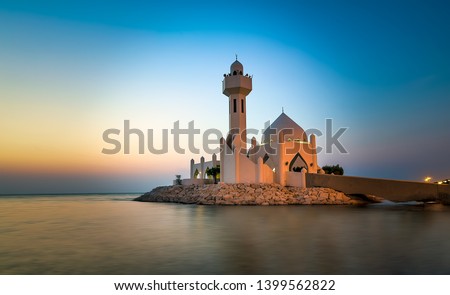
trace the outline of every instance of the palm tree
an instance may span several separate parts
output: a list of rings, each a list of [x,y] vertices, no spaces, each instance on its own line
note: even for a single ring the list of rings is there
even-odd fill
[[[218,164],[216,167],[212,167],[212,168],[206,170],[206,174],[209,176],[213,177],[214,181],[214,184],[217,184],[217,175],[220,175],[220,167]]]

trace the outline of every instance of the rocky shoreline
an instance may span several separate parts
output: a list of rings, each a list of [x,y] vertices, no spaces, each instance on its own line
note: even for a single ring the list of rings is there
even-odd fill
[[[150,202],[164,202],[207,205],[355,205],[367,203],[368,199],[364,201],[358,198],[353,198],[342,193],[329,188],[309,188],[287,187],[276,184],[232,184],[220,183],[218,184],[194,185],[182,186],[184,185],[161,186],[154,189],[133,200],[135,201]]]

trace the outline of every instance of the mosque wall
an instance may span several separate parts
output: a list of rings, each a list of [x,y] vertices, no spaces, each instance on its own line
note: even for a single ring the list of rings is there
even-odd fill
[[[273,183],[274,181],[274,173],[272,169],[268,165],[264,164],[263,166],[262,164],[263,174],[262,172],[263,178],[263,183]]]
[[[221,167],[221,177],[223,172],[223,182],[230,183],[235,183],[235,163],[234,154],[232,153],[230,148],[225,144],[224,146],[226,150],[226,151],[223,155],[223,161],[224,165],[222,166]]]
[[[305,173],[299,172],[293,172],[287,171],[286,174],[286,182],[287,186],[291,186],[303,188],[306,187]]]
[[[248,158],[244,155],[240,154],[236,156],[240,156],[239,160],[240,166],[240,183],[255,183],[256,177],[256,164],[254,163]]]

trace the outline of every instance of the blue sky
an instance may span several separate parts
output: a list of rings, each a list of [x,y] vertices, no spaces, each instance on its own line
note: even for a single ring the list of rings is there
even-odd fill
[[[221,81],[237,53],[247,73],[253,74],[253,90],[247,101],[247,127],[261,129],[266,121],[276,119],[283,107],[288,115],[305,129],[316,128],[324,131],[326,118],[332,118],[335,129],[348,127],[341,139],[349,154],[343,154],[334,149],[332,153],[319,155],[319,165],[341,163],[347,175],[419,180],[429,175],[436,180],[450,177],[450,141],[448,108],[450,104],[450,5],[444,1],[279,1],[275,2],[245,1],[240,2],[126,1],[0,1],[0,121],[3,131],[0,137],[0,193],[145,191],[157,185],[169,183],[175,174],[188,175],[188,164],[192,154],[179,155],[171,151],[165,155],[102,155],[102,132],[109,128],[123,129],[123,120],[129,120],[134,128],[159,130],[170,129],[178,119],[184,128],[192,119],[201,131],[213,127],[227,132],[227,98],[221,94]],[[324,144],[324,137],[318,139],[319,146]]]

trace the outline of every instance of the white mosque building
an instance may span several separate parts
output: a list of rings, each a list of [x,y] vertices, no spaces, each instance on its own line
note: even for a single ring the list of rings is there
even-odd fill
[[[320,169],[317,164],[316,138],[313,134],[308,137],[303,129],[287,115],[283,111],[278,117],[263,133],[260,144],[254,136],[251,141],[251,146],[247,147],[246,120],[246,98],[252,90],[252,77],[244,73],[243,65],[237,60],[231,64],[230,73],[224,74],[223,87],[223,94],[229,98],[229,132],[226,139],[220,138],[220,161],[214,153],[211,161],[206,162],[203,156],[198,164],[192,159],[190,164],[190,179],[183,179],[183,184],[202,183],[208,183],[212,181],[206,177],[206,170],[220,165],[220,181],[227,183],[276,183],[284,185],[305,187],[305,173],[317,173]]]

